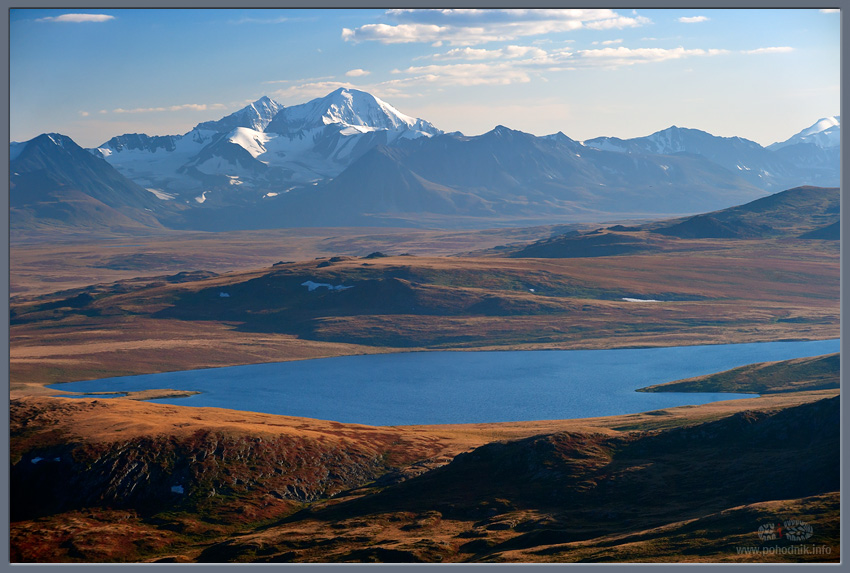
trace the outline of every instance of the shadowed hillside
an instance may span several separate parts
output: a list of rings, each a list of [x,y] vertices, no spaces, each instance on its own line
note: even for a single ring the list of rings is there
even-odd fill
[[[597,434],[556,433],[510,442],[489,444],[455,458],[449,465],[355,500],[301,512],[268,529],[211,547],[201,554],[200,561],[317,561],[346,562],[359,560],[399,562],[440,561],[502,561],[519,552],[524,559],[573,561],[571,553],[577,542],[604,546],[604,539],[713,514],[737,506],[820,495],[839,490],[838,397],[774,413],[744,412],[713,422],[668,430],[613,437]],[[743,520],[725,532],[755,535],[759,522]],[[709,524],[703,538],[720,534]],[[346,535],[334,538],[330,533],[341,529]],[[414,538],[431,539],[431,543],[415,543]],[[836,534],[820,529],[821,536]],[[695,548],[707,542],[694,540]],[[318,537],[312,542],[304,533]]]

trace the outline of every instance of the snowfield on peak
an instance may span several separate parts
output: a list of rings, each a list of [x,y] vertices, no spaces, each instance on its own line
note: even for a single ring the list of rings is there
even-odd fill
[[[250,153],[255,158],[267,152],[265,145],[273,136],[245,127],[238,127],[229,135],[229,141],[240,146]]]

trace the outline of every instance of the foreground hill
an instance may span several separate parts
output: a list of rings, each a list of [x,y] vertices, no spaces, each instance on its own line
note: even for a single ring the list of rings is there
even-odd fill
[[[23,398],[11,402],[12,506],[11,542],[12,562],[371,562],[768,561],[838,561],[838,396],[825,390],[590,420],[448,426],[381,428],[205,408],[187,408],[122,400]],[[828,548],[831,554],[740,554],[734,547],[792,547],[790,538],[762,542],[756,533],[761,525],[791,518],[806,522],[815,532],[809,543]]]
[[[648,533],[656,528],[696,520],[691,527],[705,531],[700,539],[694,540],[689,555],[711,553],[733,559],[734,543],[722,538],[736,534],[756,545],[758,522],[751,518],[718,519],[720,512],[775,500],[795,500],[839,491],[838,397],[773,413],[744,412],[716,421],[683,428],[613,437],[599,434],[564,433],[536,436],[524,440],[489,444],[455,457],[451,464],[362,498],[303,512],[280,524],[206,549],[199,561],[325,561],[336,562],[369,561],[418,562],[451,561],[496,562],[527,561],[569,562],[579,560],[618,561],[624,558],[653,561],[659,557],[651,545],[637,555],[626,546],[614,557],[609,547],[666,536]],[[823,537],[835,539],[837,523],[833,521],[819,533]],[[348,534],[336,539],[327,536],[336,523]],[[804,476],[794,469],[803,459],[807,470]],[[781,433],[785,436],[781,444],[772,439]],[[772,545],[789,547],[787,540]]]

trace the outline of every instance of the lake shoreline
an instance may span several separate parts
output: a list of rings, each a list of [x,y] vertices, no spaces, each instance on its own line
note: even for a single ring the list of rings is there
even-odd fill
[[[468,352],[432,351],[343,356],[319,360],[283,362],[102,379],[46,386],[59,391],[100,392],[144,392],[135,398],[166,404],[207,407],[380,426],[523,422],[546,419],[568,419],[627,414],[711,401],[758,397],[759,392],[635,392],[651,385],[715,373],[748,364],[832,353],[840,346],[839,338],[822,341],[773,342],[732,345],[700,345],[642,349],[566,350],[558,353],[534,351]],[[165,397],[158,396],[163,387],[181,389]]]

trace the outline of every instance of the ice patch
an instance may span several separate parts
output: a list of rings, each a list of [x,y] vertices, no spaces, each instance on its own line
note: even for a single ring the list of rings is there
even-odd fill
[[[206,194],[210,191],[204,191],[201,196],[195,197],[195,201],[199,203],[199,204],[203,204],[206,200]]]
[[[220,298],[229,298],[230,296],[230,294],[226,292],[220,292],[219,295]]]
[[[628,302],[662,302],[662,301],[654,299],[641,299],[624,297],[622,300]]]
[[[172,200],[176,197],[174,194],[166,193],[161,190],[152,188],[147,188],[145,189],[155,195],[158,199],[165,200]]]
[[[310,292],[314,291],[318,288],[322,287],[332,291],[334,290],[339,291],[348,289],[353,288],[353,286],[333,285],[326,283],[318,283],[311,281],[306,281],[300,285],[302,286],[306,286]]]
[[[278,196],[280,194],[276,192],[270,192],[268,193],[263,195],[263,198],[274,197]]]

